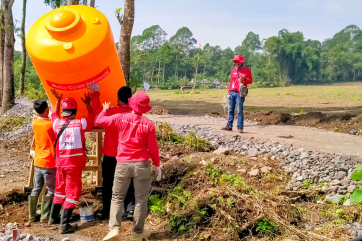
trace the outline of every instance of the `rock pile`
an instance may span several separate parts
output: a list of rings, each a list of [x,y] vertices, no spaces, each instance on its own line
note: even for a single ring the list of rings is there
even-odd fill
[[[17,224],[15,223],[8,223],[5,228],[5,232],[3,233],[0,232],[0,241],[53,241],[53,239],[51,238],[41,237],[37,237],[33,236],[30,234],[19,234],[19,230],[18,229],[18,234],[16,240],[13,240],[12,237],[12,230],[17,228]]]

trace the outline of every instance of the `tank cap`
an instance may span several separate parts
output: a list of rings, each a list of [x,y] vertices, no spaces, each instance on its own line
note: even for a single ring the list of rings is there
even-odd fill
[[[62,32],[70,29],[77,25],[80,19],[80,15],[76,10],[69,8],[61,8],[53,11],[50,15],[45,25],[46,28],[51,31],[56,32]]]

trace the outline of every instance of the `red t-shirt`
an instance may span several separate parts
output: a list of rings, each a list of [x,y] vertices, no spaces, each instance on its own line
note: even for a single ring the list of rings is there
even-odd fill
[[[252,78],[251,70],[249,68],[245,67],[241,70],[237,70],[237,68],[235,68],[232,70],[229,88],[229,92],[232,91],[236,91],[240,92],[240,88],[239,83],[240,85],[239,79],[241,79],[241,81],[245,86],[246,86],[252,83],[253,79]],[[240,78],[243,76],[241,75],[245,75],[246,79],[245,81],[242,79]]]
[[[160,167],[159,151],[157,141],[155,125],[147,118],[141,115],[132,113],[124,114],[118,114],[111,116],[106,116],[106,111],[102,111],[97,117],[96,124],[107,127],[117,128],[118,132],[118,143],[117,156],[116,158],[118,162],[132,162],[145,161],[152,159],[153,163],[156,167]]]
[[[102,151],[104,155],[112,157],[116,157],[117,155],[118,139],[118,132],[117,128],[113,128],[106,125],[105,130],[104,143]],[[100,115],[99,114],[103,109],[100,102],[100,92],[94,92],[92,96],[92,107],[96,115]],[[110,108],[106,113],[106,116],[111,116],[117,114],[125,113],[129,113],[132,112],[132,108],[128,105],[127,106],[115,107]]]

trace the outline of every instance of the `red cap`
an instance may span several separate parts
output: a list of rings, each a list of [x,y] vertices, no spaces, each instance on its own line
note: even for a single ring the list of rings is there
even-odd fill
[[[242,64],[246,62],[243,60],[243,56],[239,55],[236,55],[234,58],[233,63],[238,62],[242,63]]]
[[[138,93],[129,99],[129,104],[133,109],[135,112],[143,114],[148,112],[153,108],[148,104],[150,103],[150,99],[148,95],[146,93],[142,92],[138,92]]]

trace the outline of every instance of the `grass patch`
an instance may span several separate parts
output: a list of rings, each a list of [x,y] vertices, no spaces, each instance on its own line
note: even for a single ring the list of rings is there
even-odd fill
[[[4,117],[0,118],[0,133],[10,132],[11,131],[19,129],[24,123],[29,121],[29,118],[25,117]]]
[[[197,136],[195,131],[189,131],[187,135],[186,136],[179,134],[175,133],[170,125],[166,123],[160,123],[156,125],[156,134],[158,142],[160,146],[180,144],[190,148],[195,151],[202,152],[209,152],[214,150],[214,147],[206,140]]]

